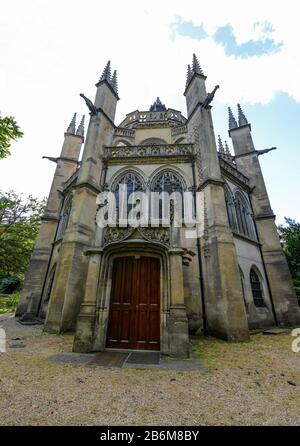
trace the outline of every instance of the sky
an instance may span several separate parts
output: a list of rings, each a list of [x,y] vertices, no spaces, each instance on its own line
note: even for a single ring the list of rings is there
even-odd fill
[[[74,112],[78,112],[78,120],[88,110],[79,96],[81,92],[93,99],[96,92],[95,84],[99,79],[107,60],[111,60],[112,68],[118,70],[119,96],[116,123],[120,123],[128,112],[135,110],[147,110],[158,95],[166,106],[186,113],[184,93],[187,65],[195,52],[207,78],[207,90],[211,91],[216,84],[221,86],[215,97],[212,110],[216,137],[220,134],[232,148],[228,132],[227,106],[231,106],[236,114],[236,104],[240,102],[252,128],[252,135],[257,150],[275,146],[279,149],[259,157],[273,210],[277,217],[277,223],[283,223],[285,216],[300,221],[299,159],[300,151],[300,53],[298,48],[300,37],[298,2],[294,0],[282,2],[252,0],[250,4],[239,0],[184,0],[151,0],[115,0],[111,2],[100,0],[22,0],[0,1],[1,8],[0,23],[0,112],[2,116],[14,115],[24,133],[24,138],[12,144],[11,157],[0,161],[0,190],[12,190],[41,198],[48,195],[55,165],[41,156],[59,156],[65,132]]]

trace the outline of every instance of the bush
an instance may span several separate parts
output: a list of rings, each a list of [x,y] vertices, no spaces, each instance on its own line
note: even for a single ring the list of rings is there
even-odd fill
[[[9,277],[7,277],[2,279],[0,282],[0,293],[7,294],[12,294],[20,290],[21,286],[21,279],[17,277],[13,276]]]
[[[10,313],[14,313],[16,309],[19,299],[19,292],[17,292],[7,297],[6,296],[2,297],[0,295],[0,314]]]
[[[297,298],[299,306],[300,306],[300,280],[298,279],[294,279],[293,281],[294,289],[296,293]]]

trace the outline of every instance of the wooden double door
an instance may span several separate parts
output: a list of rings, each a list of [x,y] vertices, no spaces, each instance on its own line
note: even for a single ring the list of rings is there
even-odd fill
[[[109,318],[107,333],[107,341],[106,346],[110,348],[120,348],[150,350],[160,350],[160,262],[157,258],[141,256],[128,256],[114,259],[112,281]]]

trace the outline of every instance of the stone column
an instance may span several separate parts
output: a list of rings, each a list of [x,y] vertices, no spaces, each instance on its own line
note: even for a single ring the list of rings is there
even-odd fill
[[[96,319],[96,309],[98,285],[102,255],[102,249],[100,248],[89,249],[85,254],[89,257],[89,263],[86,284],[84,299],[80,307],[80,311],[77,318],[76,330],[73,347],[73,352],[89,352],[93,351],[94,335],[94,331]]]
[[[239,125],[235,120],[228,133],[232,139],[237,167],[246,176],[250,179],[250,185],[253,189],[251,196],[252,205],[259,241],[261,243],[262,255],[265,266],[275,310],[277,322],[280,326],[291,325],[298,325],[300,322],[300,313],[287,261],[281,246],[275,222],[275,216],[272,209],[268,195],[258,157],[261,152],[256,150],[252,139],[251,130],[251,126],[246,119],[239,105]]]
[[[169,338],[169,355],[188,357],[190,348],[189,347],[188,325],[188,321],[184,299],[183,277],[182,262],[182,253],[185,251],[180,248],[173,248],[169,250],[170,274],[170,288],[171,298],[170,311],[167,323]]]
[[[64,182],[68,180],[77,169],[79,156],[82,144],[84,140],[83,136],[75,134],[75,116],[72,129],[70,125],[65,135],[63,146],[59,158],[50,158],[50,160],[56,162],[56,168],[50,190],[44,215],[41,219],[41,223],[34,250],[32,254],[21,295],[19,304],[16,312],[16,316],[23,316],[23,319],[31,319],[37,315],[41,299],[43,288],[52,251],[52,244],[54,241],[61,208],[62,198],[61,192]]]

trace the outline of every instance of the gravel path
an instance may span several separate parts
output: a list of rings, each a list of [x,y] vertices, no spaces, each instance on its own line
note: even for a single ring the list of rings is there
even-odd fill
[[[292,338],[290,334],[271,336],[259,334],[252,336],[249,343],[232,344],[211,338],[193,339],[194,350],[200,357],[201,362],[206,367],[206,371],[188,372],[107,368],[97,366],[91,367],[52,363],[49,358],[60,352],[71,351],[72,336],[43,334],[40,326],[28,327],[21,326],[12,318],[1,316],[0,325],[6,329],[8,345],[24,343],[25,348],[8,348],[6,353],[0,353],[0,425],[213,425],[300,425],[300,355],[291,351]],[[25,338],[20,340],[11,340],[17,337]]]

